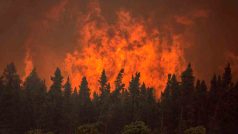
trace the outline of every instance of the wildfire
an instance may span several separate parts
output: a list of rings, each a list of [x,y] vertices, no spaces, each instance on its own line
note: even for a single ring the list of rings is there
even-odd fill
[[[25,65],[25,71],[24,69],[25,75],[24,73],[23,79],[25,80],[28,75],[29,77],[29,75],[33,69],[33,63],[32,58],[30,54],[30,50],[28,48],[26,54],[24,61]]]
[[[67,53],[65,58],[61,59],[56,59],[48,53],[43,55],[50,57],[56,61],[64,61],[64,64],[61,68],[65,76],[65,77],[69,76],[73,87],[78,87],[83,76],[87,77],[91,91],[92,92],[98,92],[98,80],[104,68],[113,91],[113,85],[116,77],[120,70],[125,69],[123,81],[127,86],[133,74],[137,72],[141,72],[141,83],[145,82],[147,86],[155,87],[156,91],[156,94],[159,98],[161,90],[163,90],[167,81],[167,74],[172,73],[179,74],[182,70],[184,66],[184,58],[182,45],[184,41],[183,40],[182,35],[173,34],[173,30],[167,30],[171,35],[168,37],[160,32],[158,28],[154,27],[150,24],[150,20],[136,17],[130,14],[130,12],[123,10],[118,11],[116,21],[110,24],[102,14],[98,1],[90,2],[87,13],[79,13],[73,14],[70,16],[78,19],[72,19],[69,21],[76,21],[76,42],[71,44],[75,45],[75,50]],[[32,24],[32,31],[26,41],[25,45],[27,49],[24,61],[25,65],[25,74],[23,78],[24,79],[28,76],[33,68],[33,61],[31,55],[33,50],[40,48],[41,44],[47,44],[46,40],[42,41],[42,38],[45,38],[45,34],[54,29],[55,24],[60,22],[64,17],[68,1],[66,0],[62,0],[60,3],[54,6],[47,12],[43,18],[36,21]],[[176,19],[182,22],[187,19]],[[38,46],[35,48],[32,46]],[[165,29],[170,29],[169,27]]]
[[[101,14],[100,6],[96,3],[90,4],[90,11],[88,14],[80,16],[78,20],[77,31],[78,29],[78,40],[75,51],[71,53],[68,53],[65,59],[65,64],[64,71],[70,76],[73,87],[78,87],[83,76],[87,77],[92,92],[97,91],[98,87],[98,80],[103,69],[105,69],[110,83],[113,84],[114,81],[120,69],[124,68],[125,72],[124,78],[124,82],[128,84],[133,74],[138,71],[141,73],[141,82],[145,82],[148,86],[152,86],[157,90],[156,95],[160,96],[160,90],[164,88],[167,80],[167,75],[170,73],[179,73],[183,67],[183,50],[181,47],[181,40],[179,35],[174,35],[170,44],[164,38],[162,42],[161,34],[158,29],[149,27],[148,22],[142,19],[134,18],[129,12],[121,10],[117,14],[117,22],[112,24],[107,22],[105,18]]]

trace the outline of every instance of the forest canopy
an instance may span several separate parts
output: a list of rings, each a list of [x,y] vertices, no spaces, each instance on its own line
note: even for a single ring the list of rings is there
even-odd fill
[[[59,67],[51,77],[52,84],[48,87],[45,83],[39,76],[36,69],[33,69],[29,76],[24,80],[21,79],[17,72],[16,66],[12,63],[7,65],[0,77],[0,133],[7,134],[41,134],[45,133],[64,134],[121,134],[151,134],[177,134],[190,133],[233,134],[238,132],[237,126],[238,122],[238,83],[232,80],[232,73],[230,63],[224,68],[224,72],[220,75],[214,73],[209,84],[204,81],[195,78],[191,64],[181,73],[181,78],[173,74],[168,74],[167,84],[159,99],[155,98],[154,88],[146,86],[146,83],[141,82],[140,72],[133,74],[127,88],[123,82],[124,69],[121,69],[113,83],[109,83],[106,70],[102,70],[101,76],[98,78],[99,92],[91,92],[90,86],[87,80],[87,76],[83,76],[79,86],[73,89],[71,83],[70,78],[64,78]]]

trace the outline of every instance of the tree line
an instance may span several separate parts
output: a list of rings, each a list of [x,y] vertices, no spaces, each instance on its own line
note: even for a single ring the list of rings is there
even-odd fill
[[[238,82],[234,83],[232,80],[232,74],[230,64],[226,66],[222,75],[213,75],[208,88],[206,81],[196,80],[190,63],[187,67],[181,74],[181,78],[177,78],[175,74],[169,74],[166,87],[161,94],[160,100],[155,98],[154,88],[148,86],[140,81],[140,72],[133,74],[128,87],[122,82],[124,71],[122,68],[119,72],[112,88],[108,80],[105,70],[103,70],[98,81],[99,85],[99,93],[94,92],[90,92],[87,77],[83,77],[79,86],[73,89],[70,82],[70,77],[66,78],[66,82],[63,82],[63,77],[60,69],[57,68],[51,78],[52,84],[48,89],[44,81],[39,76],[35,68],[23,82],[20,78],[13,63],[6,66],[0,78],[0,134],[43,134],[47,133],[58,134],[185,134],[194,133],[198,134],[202,133],[215,134],[234,134],[238,133]],[[90,94],[94,95],[90,99]]]

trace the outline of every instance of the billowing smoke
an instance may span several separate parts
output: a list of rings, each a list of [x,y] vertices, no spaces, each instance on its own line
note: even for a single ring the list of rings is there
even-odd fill
[[[194,65],[195,74],[200,78],[208,81],[213,74],[222,71],[222,67],[228,62],[232,63],[234,72],[237,72],[238,38],[236,37],[238,29],[237,23],[238,19],[237,8],[238,2],[234,0],[203,0],[199,1],[181,0],[153,0],[149,1],[143,0],[117,0],[113,1],[109,0],[63,0],[41,1],[21,0],[23,1],[0,1],[0,15],[1,19],[0,26],[0,68],[2,71],[6,64],[12,61],[16,63],[19,72],[23,78],[27,75],[34,66],[49,85],[50,83],[49,78],[57,66],[61,68],[65,76],[70,75],[74,87],[78,84],[83,75],[87,76],[93,89],[95,89],[97,80],[103,68],[106,70],[112,84],[113,80],[120,69],[124,68],[126,72],[124,81],[127,83],[131,76],[136,71],[140,71],[144,82],[160,91],[164,85],[168,73],[174,73],[178,74],[189,61]]]

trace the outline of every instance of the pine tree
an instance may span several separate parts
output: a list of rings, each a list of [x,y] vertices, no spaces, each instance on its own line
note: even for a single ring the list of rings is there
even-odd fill
[[[136,73],[134,78],[134,76],[133,75],[131,81],[129,83],[129,88],[128,89],[132,98],[134,99],[139,96],[140,90],[140,73]]]
[[[29,123],[28,126],[29,124],[28,128],[37,129],[42,129],[44,126],[46,120],[45,117],[44,113],[46,113],[46,89],[47,91],[46,86],[43,80],[40,79],[36,71],[36,69],[33,69],[29,76],[28,76],[23,84],[23,88],[26,96],[25,98],[25,102],[24,102],[26,106],[25,109],[25,114],[29,116],[29,118],[27,118],[29,122],[28,123],[26,119],[25,122],[26,124]]]
[[[181,79],[182,80],[181,83],[181,108],[180,112],[181,114],[180,125],[184,127],[181,127],[184,129],[192,127],[194,124],[194,109],[193,104],[194,98],[193,93],[194,95],[194,81],[195,79],[193,75],[193,71],[191,65],[192,64],[189,64],[184,72],[182,72]]]
[[[92,114],[93,116],[93,108],[92,103],[90,97],[90,90],[88,86],[88,83],[86,77],[83,77],[80,85],[79,96],[79,118],[81,125],[84,124],[92,123],[93,119]]]
[[[138,111],[137,111],[139,104],[140,87],[140,73],[136,73],[134,78],[134,76],[133,75],[131,81],[129,83],[129,87],[128,87],[130,99],[131,111],[130,110],[131,116],[131,121],[133,121],[137,120],[138,116]]]
[[[59,68],[57,68],[54,74],[55,75],[51,77],[51,79],[53,83],[50,88],[49,94],[51,94],[58,97],[62,97],[62,87],[63,77]]]
[[[115,82],[114,80],[115,88],[111,95],[111,100],[112,100],[110,104],[110,109],[108,114],[111,115],[108,119],[108,133],[116,133],[120,131],[123,127],[124,126],[123,121],[124,123],[123,111],[124,111],[122,103],[122,94],[121,94],[124,89],[125,89],[125,85],[122,81],[124,72],[124,69],[121,69],[117,76]]]
[[[11,63],[9,64],[8,64],[4,70],[2,77],[2,81],[6,89],[11,90],[13,90],[19,93],[21,86],[20,88],[21,81],[19,75],[17,73],[16,68],[14,64],[15,63]]]
[[[223,88],[228,89],[229,89],[232,83],[232,77],[230,64],[228,64],[227,67],[225,67],[222,79]]]
[[[217,133],[218,129],[218,125],[217,112],[218,109],[220,104],[219,105],[220,98],[221,100],[222,88],[221,79],[220,75],[214,75],[211,81],[211,84],[209,94],[209,104],[208,115],[209,119],[208,126],[209,129],[208,130],[209,133]]]
[[[72,127],[74,122],[72,121],[74,120],[73,113],[73,105],[71,93],[72,93],[72,89],[69,77],[68,77],[66,82],[63,87],[64,88],[63,93],[63,105],[62,114],[63,118],[62,116],[63,123],[64,125],[62,129],[62,133],[72,133],[73,131],[73,127]]]
[[[210,93],[214,95],[217,94],[218,85],[217,84],[217,78],[216,74],[215,74],[212,79],[210,83],[211,83],[210,92]]]
[[[144,114],[145,114],[144,117],[145,117],[142,121],[146,122],[152,129],[153,127],[153,129],[158,127],[159,125],[158,119],[159,120],[158,116],[159,112],[157,104],[155,97],[155,89],[150,87],[146,89],[146,96],[145,103],[146,101],[145,105],[146,104],[144,108],[142,109]]]
[[[228,133],[228,134],[232,133],[236,133],[238,132],[237,125],[237,120],[236,122],[237,116],[237,105],[236,107],[237,98],[234,97],[235,93],[233,90],[234,90],[234,86],[232,81],[232,77],[230,64],[228,64],[227,67],[225,67],[222,79],[222,90],[221,97],[217,106],[217,108],[215,112],[216,114],[216,118],[215,118],[218,123],[218,129],[220,133]]]
[[[121,69],[117,76],[117,77],[115,81],[115,89],[112,94],[112,98],[117,100],[116,101],[118,100],[116,99],[120,99],[118,97],[120,96],[120,92],[125,88],[125,84],[123,83],[122,82],[123,75],[124,73],[124,69]]]
[[[207,121],[208,116],[207,118],[206,114],[207,115],[206,109],[208,108],[206,104],[207,102],[207,87],[205,81],[200,82],[200,80],[198,80],[196,85],[195,98],[194,107],[195,105],[196,119],[195,117],[196,122],[196,126],[202,125],[206,125]]]
[[[191,67],[191,64],[189,64],[186,70],[182,73],[181,78],[182,82],[180,83],[183,85],[181,85],[183,89],[182,92],[183,94],[181,95],[185,95],[189,96],[193,94],[192,93],[194,90],[194,81],[195,79],[193,75],[193,71]]]
[[[15,65],[13,63],[9,63],[4,70],[2,77],[2,80],[4,88],[2,92],[2,96],[0,104],[1,104],[0,109],[0,114],[1,112],[0,119],[0,127],[3,128],[3,133],[14,133],[19,132],[20,134],[23,130],[24,128],[22,125],[24,124],[18,124],[20,123],[22,118],[23,118],[23,110],[21,106],[22,102],[22,97],[20,92],[21,90],[21,85],[20,87],[21,81],[19,76],[17,73]]]
[[[61,132],[63,127],[62,114],[63,102],[62,89],[62,85],[63,77],[59,68],[57,68],[54,74],[55,75],[51,77],[52,83],[52,84],[49,91],[48,96],[48,104],[49,102],[48,108],[50,111],[49,110],[48,121],[48,126],[50,130],[56,133],[60,133]]]
[[[212,117],[214,113],[214,110],[218,101],[219,95],[219,91],[218,82],[217,75],[215,74],[210,82],[210,88],[208,97],[209,101],[209,109],[208,111],[209,117]]]
[[[100,112],[99,113],[98,121],[102,121],[106,127],[105,132],[106,130],[105,134],[108,130],[109,114],[110,111],[109,111],[111,107],[110,104],[111,100],[110,99],[110,83],[108,81],[105,70],[103,70],[99,80],[98,81],[100,85],[99,90],[101,94],[100,93],[99,100],[99,104],[98,104],[96,109],[99,109]]]
[[[174,117],[173,113],[174,114],[172,110],[173,110],[173,108],[172,104],[176,102],[172,102],[173,97],[172,94],[173,91],[172,86],[173,86],[172,83],[172,74],[171,76],[169,73],[166,87],[164,91],[164,92],[161,93],[161,114],[160,112],[161,116],[161,133],[173,133],[173,132],[175,128],[173,128],[174,120],[173,116]]]
[[[100,85],[99,89],[101,93],[101,97],[104,98],[108,97],[110,93],[110,89],[107,88],[110,87],[108,82],[105,70],[103,70],[101,75],[99,81],[98,81]]]
[[[97,121],[101,120],[100,119],[101,114],[100,116],[101,112],[101,102],[99,94],[97,92],[93,92],[93,97],[92,101],[93,107],[95,111],[94,112],[94,117],[95,115],[94,119]]]
[[[228,122],[229,123],[225,124],[224,128],[225,130],[228,125],[229,128],[229,132],[227,133],[231,132],[229,133],[238,133],[237,125],[238,123],[238,106],[237,108],[238,102],[238,82],[236,82],[235,86],[230,90],[228,94],[226,99],[227,99],[226,103],[229,102],[229,104],[226,112],[225,110],[223,111],[228,113],[226,114],[229,115]]]
[[[98,81],[100,85],[99,89],[100,93],[100,99],[101,103],[104,103],[105,102],[106,104],[109,98],[110,92],[110,83],[109,85],[105,70],[103,70],[99,80]]]
[[[2,92],[4,88],[3,83],[3,79],[1,75],[0,77],[0,95],[2,95]]]
[[[80,104],[84,106],[90,103],[91,103],[90,97],[90,93],[87,80],[86,77],[83,77],[80,85],[79,96],[79,98]]]
[[[73,129],[77,128],[80,124],[79,123],[79,105],[80,107],[79,101],[79,97],[77,88],[75,87],[72,94],[71,98],[72,106],[72,111],[71,115],[72,119],[72,127]]]
[[[70,99],[72,91],[72,88],[69,77],[68,77],[66,82],[63,87],[64,87],[64,94],[63,94],[65,99],[68,100]]]

